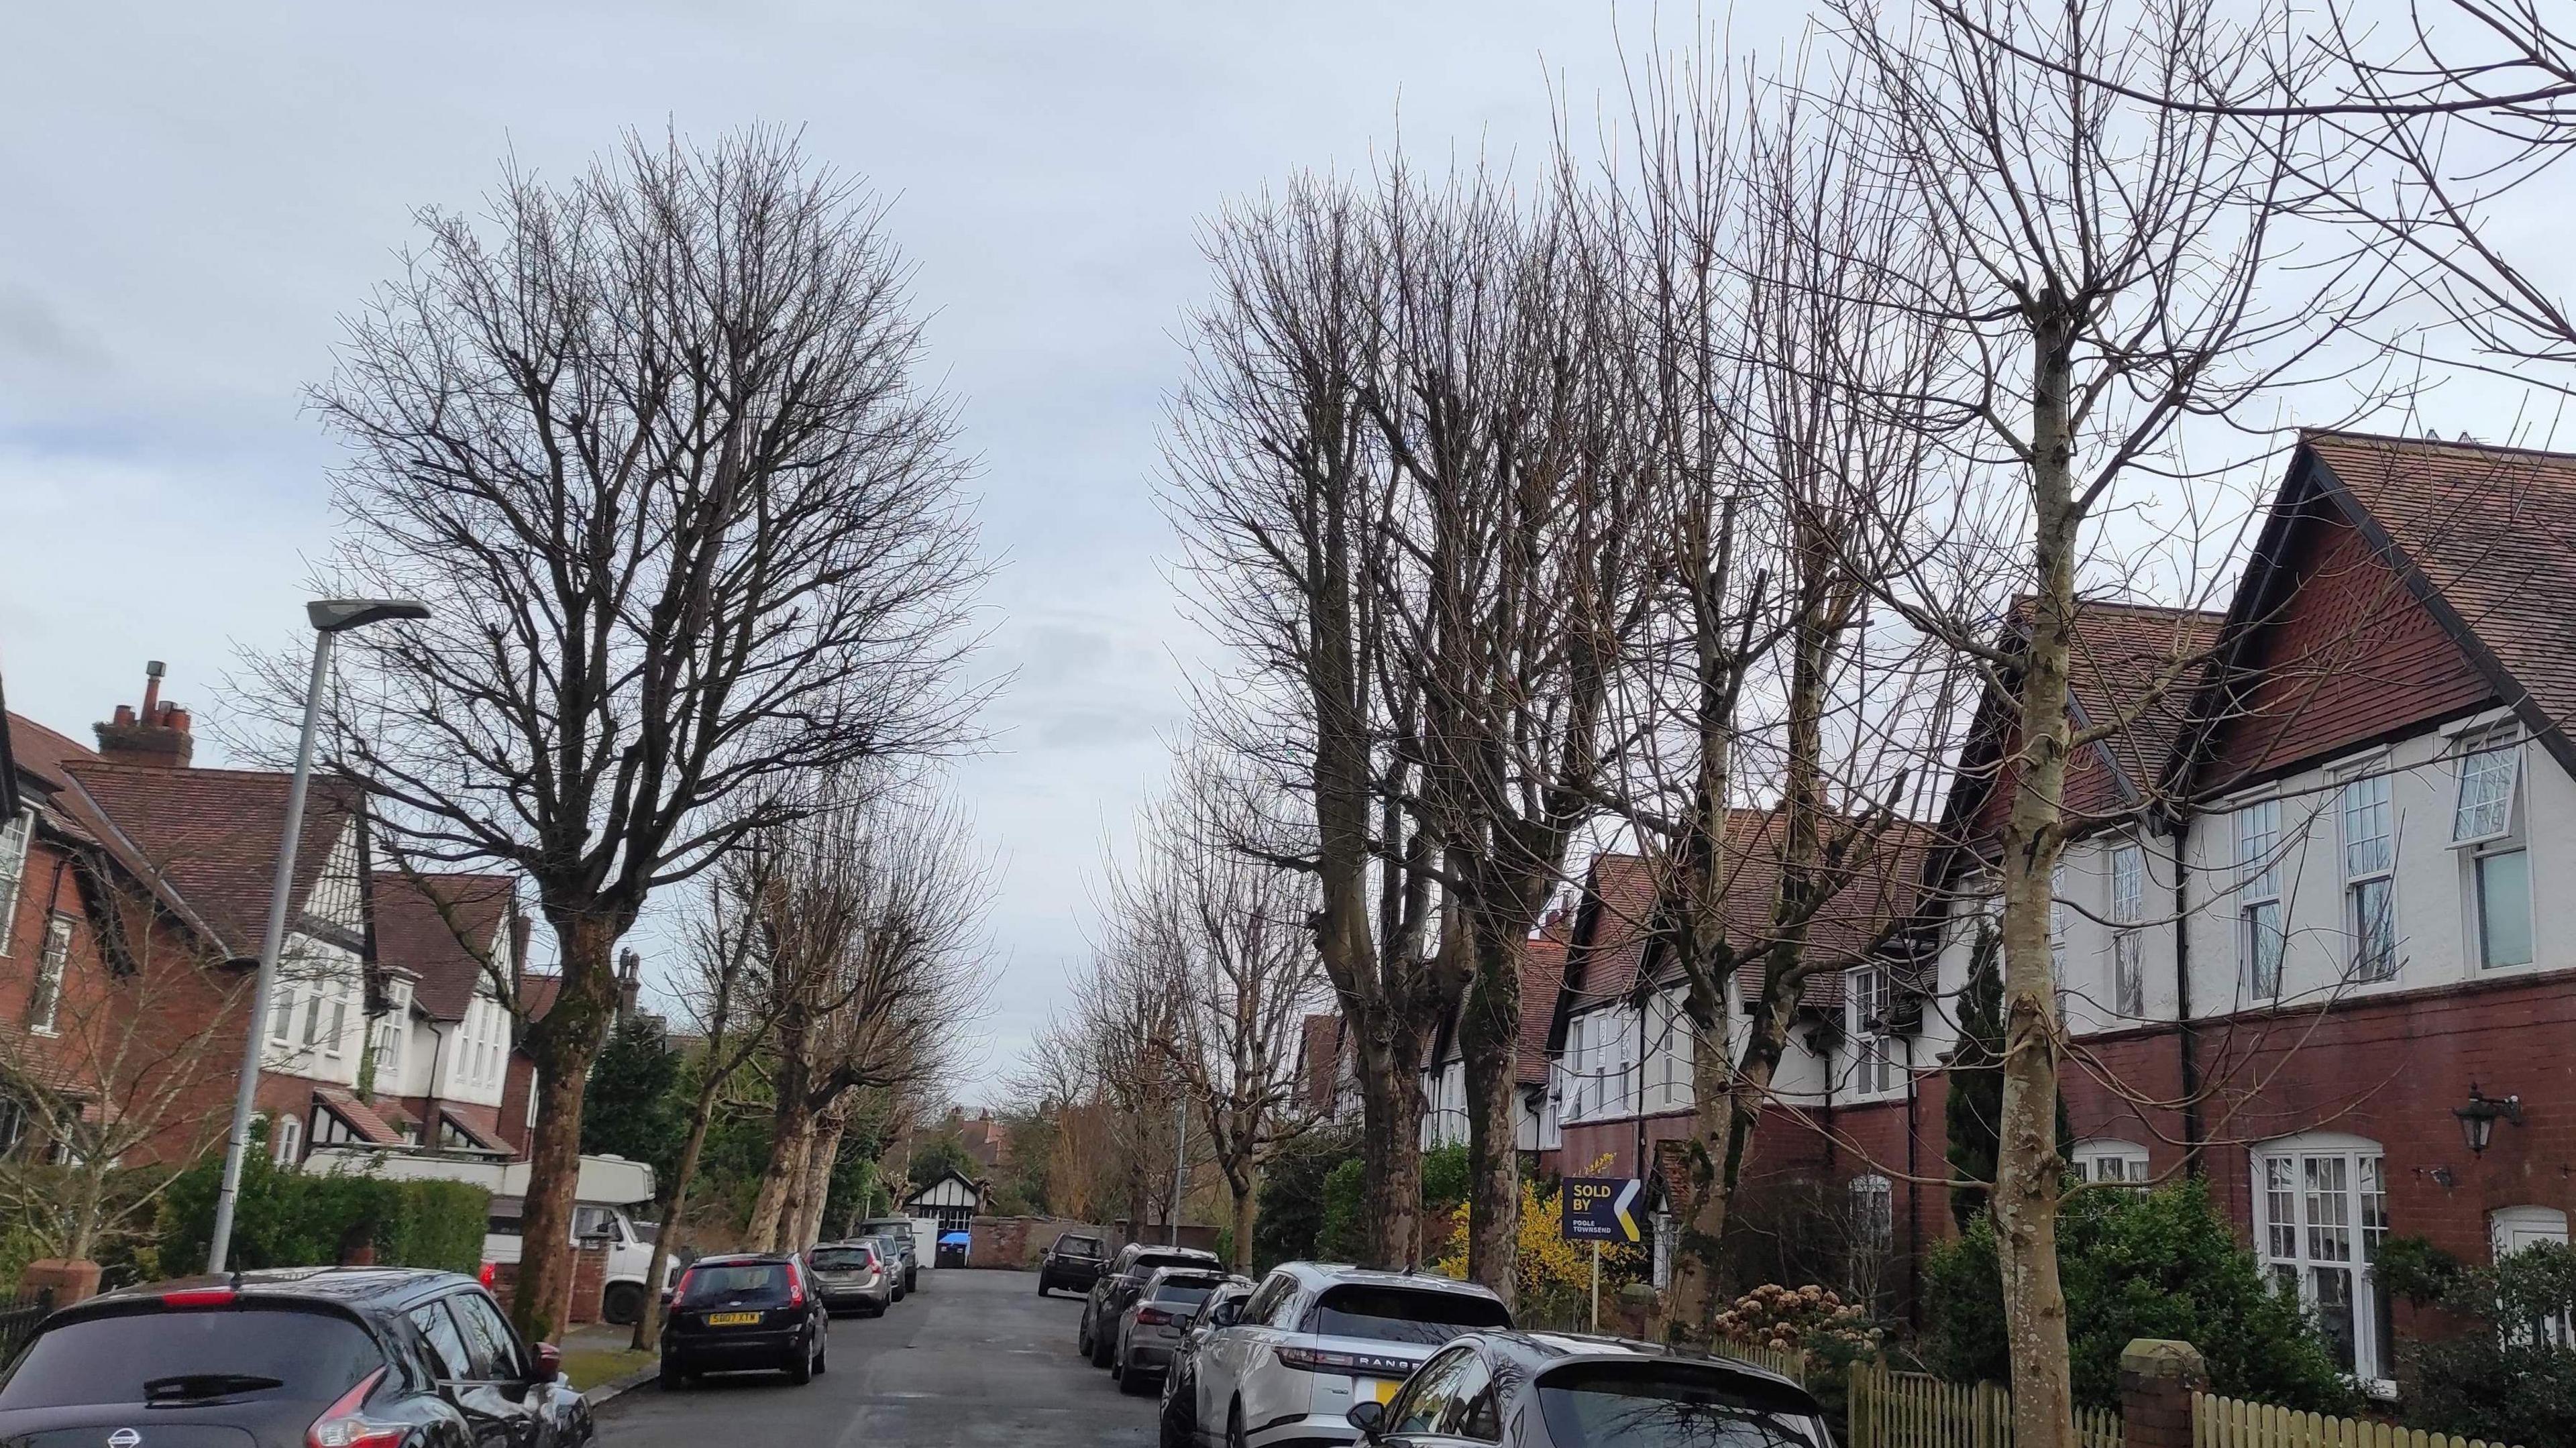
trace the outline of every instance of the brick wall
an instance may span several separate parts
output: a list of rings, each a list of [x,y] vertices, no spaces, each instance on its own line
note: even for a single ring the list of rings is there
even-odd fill
[[[574,1273],[565,1301],[554,1314],[557,1322],[569,1327],[600,1321],[608,1254],[603,1248],[576,1247]],[[518,1263],[495,1264],[491,1291],[505,1306],[514,1298],[518,1277]]]

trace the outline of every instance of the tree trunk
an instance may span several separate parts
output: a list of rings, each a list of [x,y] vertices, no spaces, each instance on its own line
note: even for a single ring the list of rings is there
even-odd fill
[[[631,1349],[644,1352],[657,1345],[661,1311],[659,1286],[663,1279],[710,1126],[722,1076],[710,1070],[698,1094],[685,1144],[670,1179],[659,1195],[660,1219],[647,1269],[644,1302],[630,1342]],[[711,1041],[709,1054],[716,1049]]]
[[[1520,1195],[1519,1164],[1512,1109],[1520,1017],[1519,968],[1524,943],[1505,932],[1506,924],[1481,924],[1474,929],[1478,969],[1468,995],[1460,1029],[1469,1120],[1468,1278],[1498,1293],[1507,1306],[1515,1305]]]
[[[1249,1171],[1228,1171],[1227,1179],[1232,1201],[1232,1254],[1231,1269],[1237,1273],[1250,1275],[1252,1263],[1251,1238],[1255,1220],[1256,1202],[1256,1187]]]
[[[815,1244],[820,1239],[839,1147],[847,1130],[847,1115],[835,1109],[824,1114],[812,1136],[795,1242],[799,1246]]]
[[[1422,1032],[1389,1021],[1381,1039],[1362,1038],[1359,1047],[1359,1070],[1364,1122],[1364,1206],[1370,1226],[1370,1265],[1390,1270],[1418,1267],[1422,1261],[1420,1141],[1425,1109],[1420,1079],[1428,1047]]]
[[[590,1067],[613,1017],[617,994],[613,956],[624,926],[593,916],[559,916],[554,922],[562,952],[563,976],[557,999],[544,1018],[526,1026],[520,1043],[535,1065],[534,1089],[539,1105],[532,1135],[522,1229],[522,1256],[511,1308],[514,1322],[528,1341],[552,1341],[570,1294],[574,1262],[573,1217],[579,1170],[584,1094]]]
[[[2057,1220],[2064,1168],[2055,1131],[2060,1049],[2051,940],[2054,870],[2062,848],[2062,798],[2069,733],[2067,710],[2075,531],[2069,410],[2073,321],[2064,302],[2047,292],[2032,322],[2037,345],[2031,466],[2037,582],[2023,658],[2018,757],[2012,761],[2015,787],[2002,845],[2005,1048],[1994,1214],[2007,1327],[2016,1439],[2023,1448],[2074,1448],[2066,1313],[2057,1252]]]
[[[782,1094],[774,1113],[775,1131],[746,1235],[747,1247],[756,1251],[781,1250],[796,1224],[791,1212],[803,1183],[814,1130],[814,1117],[802,1090]]]

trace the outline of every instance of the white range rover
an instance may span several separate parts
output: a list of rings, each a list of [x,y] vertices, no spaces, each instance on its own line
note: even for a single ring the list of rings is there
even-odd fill
[[[1346,1416],[1354,1402],[1367,1397],[1384,1403],[1420,1363],[1450,1339],[1471,1331],[1511,1326],[1509,1312],[1495,1294],[1480,1286],[1426,1274],[1385,1272],[1334,1264],[1291,1262],[1275,1268],[1250,1297],[1215,1323],[1196,1360],[1194,1418],[1196,1441],[1232,1448],[1277,1448],[1350,1444],[1359,1435]]]

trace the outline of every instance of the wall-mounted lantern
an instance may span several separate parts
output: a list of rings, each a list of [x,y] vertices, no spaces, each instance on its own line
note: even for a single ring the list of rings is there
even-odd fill
[[[2519,1126],[2524,1119],[2518,1095],[2499,1098],[2488,1098],[2473,1081],[2469,1104],[2454,1108],[2454,1114],[2460,1121],[2468,1149],[2474,1154],[2482,1153],[2490,1145],[2496,1120],[2502,1118]]]

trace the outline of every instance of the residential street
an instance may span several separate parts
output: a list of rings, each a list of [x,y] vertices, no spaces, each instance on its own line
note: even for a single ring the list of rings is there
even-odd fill
[[[609,1403],[598,1414],[603,1448],[723,1448],[727,1445],[782,1443],[908,1448],[1007,1443],[1026,1448],[1088,1448],[1153,1442],[1154,1399],[1126,1397],[1072,1351],[1080,1299],[1059,1295],[1038,1299],[1033,1274],[952,1269],[924,1274],[921,1289],[880,1319],[841,1318],[832,1327],[828,1372],[801,1389],[764,1375],[710,1378],[676,1395],[647,1384]]]

